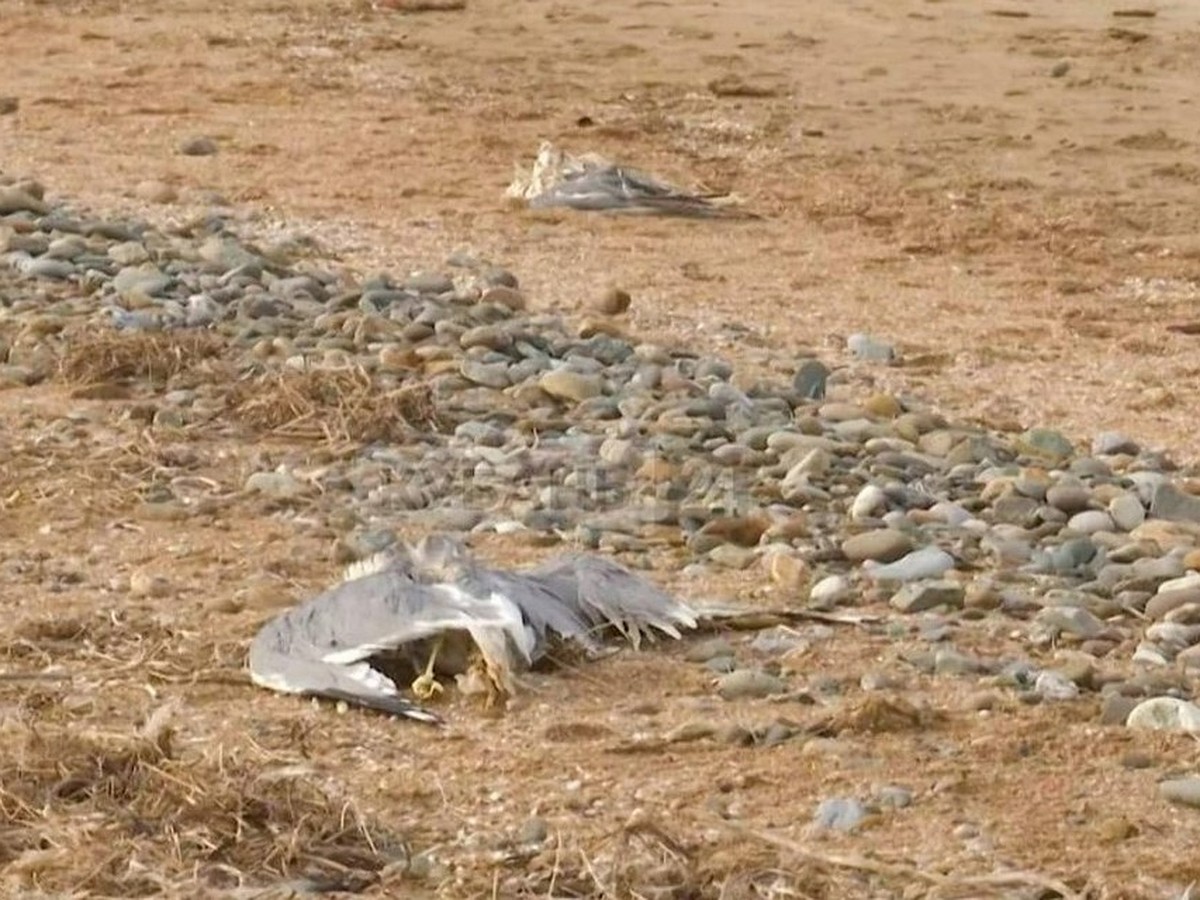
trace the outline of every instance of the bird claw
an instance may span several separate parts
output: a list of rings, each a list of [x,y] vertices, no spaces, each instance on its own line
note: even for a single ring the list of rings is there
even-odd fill
[[[419,677],[412,682],[410,688],[414,696],[421,700],[426,701],[432,700],[444,691],[443,685],[431,674],[427,673]]]

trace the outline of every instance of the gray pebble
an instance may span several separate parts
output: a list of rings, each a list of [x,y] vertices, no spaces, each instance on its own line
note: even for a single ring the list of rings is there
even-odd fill
[[[1146,517],[1146,510],[1139,498],[1132,494],[1123,494],[1109,501],[1108,513],[1117,527],[1123,531],[1131,531],[1143,524]]]
[[[1135,456],[1139,454],[1141,449],[1137,442],[1118,432],[1110,432],[1099,433],[1093,440],[1091,451],[1095,455],[1112,455],[1121,454]]]
[[[963,605],[965,594],[963,586],[955,582],[945,581],[934,581],[930,582],[907,582],[893,596],[890,602],[891,606],[901,612],[910,614],[922,612],[942,606],[953,609],[960,609]]]
[[[937,578],[955,568],[955,558],[941,548],[932,546],[919,549],[889,564],[883,565],[866,564],[864,568],[871,580],[903,582],[928,578]]]
[[[1091,491],[1079,484],[1058,484],[1048,489],[1046,493],[1046,502],[1055,508],[1069,515],[1080,513],[1088,509],[1091,503]]]
[[[1037,694],[1045,700],[1058,702],[1071,700],[1077,698],[1080,692],[1079,687],[1072,681],[1061,673],[1047,670],[1040,673],[1035,680],[1034,689]]]
[[[819,829],[829,829],[848,833],[853,831],[869,816],[869,809],[856,798],[834,797],[821,801],[813,817],[813,825]]]
[[[1162,796],[1171,803],[1191,807],[1200,808],[1200,776],[1188,776],[1184,777],[1166,780],[1159,783],[1159,790]]]
[[[210,137],[202,136],[197,136],[185,140],[180,144],[179,149],[180,153],[187,156],[210,156],[216,154],[219,149],[217,142]]]
[[[1104,531],[1112,531],[1115,525],[1108,513],[1100,510],[1089,510],[1072,515],[1066,527],[1075,533],[1089,535]]]
[[[732,658],[735,654],[735,650],[732,644],[724,638],[712,638],[698,643],[688,648],[684,655],[685,659],[690,662],[704,663],[715,658],[727,657]]]
[[[68,261],[44,257],[33,259],[24,260],[18,268],[21,273],[29,277],[58,280],[67,279],[78,274],[76,267]]]
[[[1162,483],[1154,490],[1149,512],[1152,517],[1177,522],[1200,523],[1200,498],[1184,492],[1171,483]]]
[[[811,400],[822,400],[826,395],[826,384],[831,371],[818,360],[806,360],[799,367],[793,379],[793,389],[800,399]]]

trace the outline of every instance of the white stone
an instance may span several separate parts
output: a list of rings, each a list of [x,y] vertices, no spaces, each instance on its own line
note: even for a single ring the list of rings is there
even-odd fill
[[[1144,701],[1132,709],[1126,719],[1126,726],[1133,729],[1200,733],[1200,708],[1193,703],[1173,697],[1156,697]]]

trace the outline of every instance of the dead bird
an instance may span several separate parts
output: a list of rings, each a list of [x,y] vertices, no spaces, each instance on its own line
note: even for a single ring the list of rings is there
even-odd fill
[[[518,171],[507,192],[507,196],[526,200],[530,208],[538,209],[564,207],[585,211],[698,218],[756,219],[761,217],[737,207],[729,195],[688,193],[636,168],[615,164],[593,154],[574,158],[548,142],[543,142],[530,174]]]
[[[482,690],[491,702],[514,693],[518,674],[533,667],[566,642],[594,655],[601,650],[604,631],[615,632],[636,648],[644,637],[660,634],[679,639],[682,630],[696,627],[696,614],[687,606],[610,559],[582,554],[563,555],[531,569],[509,572],[479,564],[459,541],[443,536],[434,536],[348,567],[343,582],[268,622],[255,637],[248,654],[252,682],[272,690],[336,700],[426,722],[440,722],[439,716],[416,701],[431,699],[444,690],[440,678],[454,677],[464,690]],[[400,685],[407,677],[413,699],[402,695]]]

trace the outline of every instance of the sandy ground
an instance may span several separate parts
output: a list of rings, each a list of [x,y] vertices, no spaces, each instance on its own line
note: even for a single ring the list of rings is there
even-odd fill
[[[1180,1],[1138,10],[1080,0],[1034,4],[864,0],[858,3],[469,0],[464,10],[411,12],[363,2],[0,2],[0,93],[20,103],[0,120],[0,171],[32,175],[97,210],[137,211],[161,223],[194,215],[219,197],[247,212],[249,228],[311,234],[349,270],[434,268],[461,247],[513,269],[536,307],[580,311],[613,283],[633,293],[632,330],[749,359],[765,350],[840,358],[846,335],[863,330],[897,345],[906,363],[878,371],[880,386],[934,400],[948,413],[1005,428],[1054,424],[1085,444],[1098,430],[1119,429],[1188,463],[1199,458],[1196,345],[1200,188],[1195,87],[1200,77],[1200,8]],[[630,752],[637,735],[662,733],[696,715],[737,721],[812,716],[811,710],[711,706],[702,675],[651,652],[552,680],[500,720],[462,712],[446,735],[318,708],[228,685],[264,605],[300,598],[333,576],[329,534],[240,500],[198,523],[137,522],[113,478],[114,451],[56,427],[77,403],[49,389],[2,399],[12,458],[7,475],[56,485],[4,510],[5,607],[22,635],[8,651],[78,666],[82,685],[3,685],[7,705],[66,727],[77,718],[127,732],[168,695],[187,710],[178,734],[186,747],[253,766],[303,764],[337,781],[355,807],[423,849],[514,828],[533,815],[550,823],[552,849],[531,860],[486,846],[466,883],[400,877],[387,889],[461,896],[549,895],[710,896],[923,896],[938,886],[915,875],[815,862],[729,829],[731,821],[799,840],[818,800],[898,781],[916,789],[919,802],[852,838],[816,842],[821,854],[875,853],[939,873],[978,874],[1009,866],[1039,871],[1102,897],[1165,897],[1198,876],[1196,815],[1160,803],[1154,778],[1196,764],[1195,745],[1104,731],[1084,712],[1003,706],[993,718],[971,710],[962,686],[909,679],[914,694],[942,715],[894,733],[863,726],[834,747],[733,748],[707,743]],[[680,183],[736,192],[763,220],[719,224],[518,212],[501,200],[515,163],[529,164],[541,139],[622,159]],[[811,671],[854,679],[866,668],[894,663],[895,646],[850,632],[811,651]],[[120,879],[104,868],[70,866],[71,846],[14,878],[25,888],[111,892]],[[255,449],[212,439],[195,471],[233,488]],[[100,403],[94,415],[114,441],[136,449],[137,429]],[[174,185],[179,202],[148,208],[133,192],[147,178]],[[127,597],[131,573],[166,575],[167,596]],[[219,142],[216,156],[181,156],[181,141],[202,134]],[[36,623],[76,615],[81,630],[47,637]],[[221,598],[250,592],[260,603],[222,612]],[[195,681],[179,659],[221,676]],[[187,870],[194,856],[181,851],[168,880]],[[1130,752],[1149,759],[1149,770],[1121,765]],[[649,683],[646,699],[630,700],[630,685]],[[726,587],[753,590],[758,574]]]

